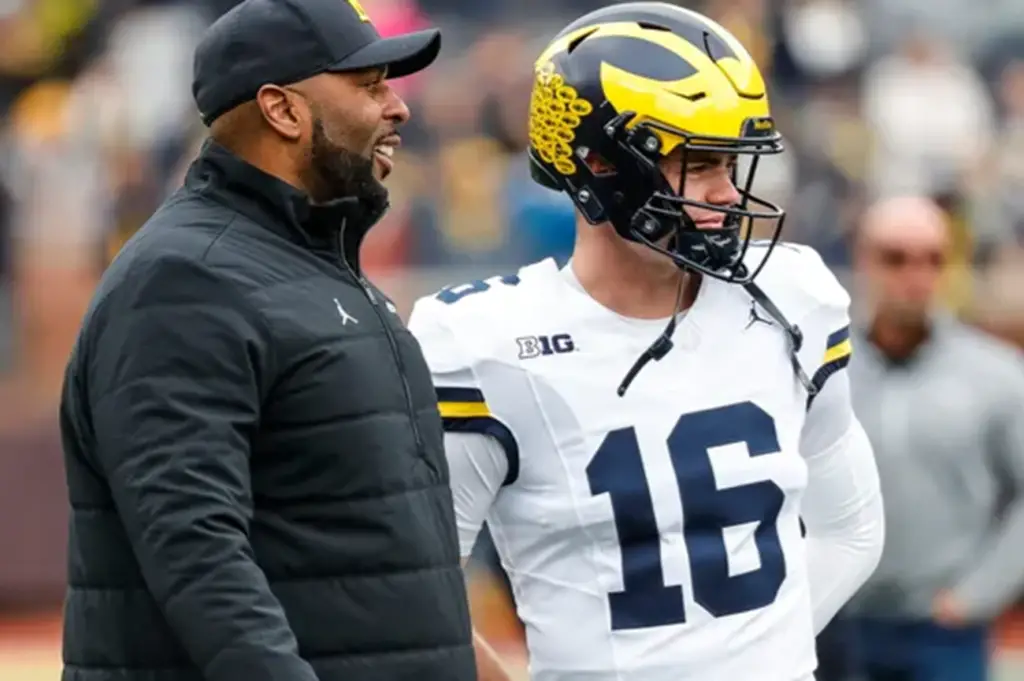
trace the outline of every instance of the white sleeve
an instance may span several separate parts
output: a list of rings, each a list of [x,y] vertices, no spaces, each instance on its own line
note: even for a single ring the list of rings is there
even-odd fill
[[[808,465],[809,477],[801,513],[806,530],[808,567],[815,629],[819,633],[872,574],[880,560],[884,539],[884,520],[878,473],[868,437],[852,409],[848,373],[838,370],[824,385],[811,404],[801,437],[801,451]]]
[[[471,552],[483,523],[498,493],[506,480],[509,465],[505,449],[493,436],[475,432],[446,432],[444,436],[445,449],[450,471],[450,484],[452,489],[461,556],[464,560]]]

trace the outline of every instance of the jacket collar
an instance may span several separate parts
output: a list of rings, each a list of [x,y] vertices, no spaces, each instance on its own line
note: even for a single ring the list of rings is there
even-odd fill
[[[348,197],[321,204],[313,204],[307,195],[291,185],[245,161],[218,143],[208,139],[186,174],[185,185],[188,189],[212,195],[252,220],[258,225],[311,250],[331,251],[342,256],[359,275],[359,251],[363,238],[381,216],[367,214],[356,197]]]

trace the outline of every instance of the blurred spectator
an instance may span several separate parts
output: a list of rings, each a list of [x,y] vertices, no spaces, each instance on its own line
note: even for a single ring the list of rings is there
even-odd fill
[[[767,77],[770,67],[770,56],[772,49],[772,35],[766,31],[769,8],[765,0],[710,0],[704,9],[707,14],[731,32],[748,51]]]
[[[838,77],[849,73],[860,64],[866,55],[868,44],[868,37],[857,5],[849,0],[795,0],[786,4],[781,11],[781,39],[785,40],[791,58],[803,80],[817,82]]]
[[[1017,598],[1024,583],[1024,399],[1024,363],[1017,350],[969,328],[935,308],[943,273],[952,246],[946,213],[926,198],[893,198],[874,205],[864,218],[855,248],[859,329],[853,335],[857,349],[850,367],[856,410],[874,446],[886,505],[886,542],[880,566],[850,606],[857,628],[863,671],[869,681],[981,681],[988,679],[991,623]]]
[[[789,215],[782,238],[816,247],[828,263],[845,265],[848,261],[846,245],[846,216],[852,204],[859,198],[860,180],[863,176],[867,133],[855,104],[855,94],[842,83],[820,84],[806,90],[808,96],[801,108],[783,121],[787,130],[800,131],[787,139],[794,184],[785,205]]]
[[[977,74],[959,60],[948,46],[923,33],[911,32],[900,46],[898,52],[884,57],[869,68],[864,85],[864,117],[874,134],[868,173],[869,191],[874,197],[902,193],[932,194],[946,192],[958,186],[982,156],[991,141],[994,113],[984,85]]]
[[[380,34],[384,37],[414,32],[431,26],[416,0],[361,0],[362,5],[372,19]],[[391,81],[393,87],[405,100],[413,97],[424,81],[423,74],[416,74]]]
[[[531,262],[551,256],[564,263],[570,255],[575,239],[575,210],[573,204],[563,194],[543,188],[531,179],[527,155],[528,139],[527,125],[529,98],[532,82],[532,74],[524,62],[520,68],[511,70],[511,76],[501,89],[491,94],[483,104],[483,131],[497,142],[506,161],[500,193],[496,207],[501,214],[508,233],[507,238],[514,261]]]
[[[996,81],[997,102],[1002,116],[995,133],[995,142],[972,184],[974,210],[972,219],[977,228],[979,257],[985,261],[1008,259],[1020,263],[1019,253],[1024,246],[1024,58],[1012,60],[1005,64]]]

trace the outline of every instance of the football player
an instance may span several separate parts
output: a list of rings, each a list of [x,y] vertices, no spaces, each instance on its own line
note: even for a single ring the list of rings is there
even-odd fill
[[[848,295],[812,249],[777,242],[784,211],[751,193],[759,157],[782,151],[761,74],[746,50],[724,28],[696,13],[667,3],[622,3],[588,14],[565,28],[537,60],[529,120],[530,160],[536,181],[569,195],[579,214],[574,255],[564,269],[547,259],[513,275],[449,287],[416,303],[410,322],[430,364],[440,403],[462,552],[468,556],[483,522],[487,521],[527,633],[531,677],[536,681],[800,681],[813,678],[815,635],[872,572],[882,549],[883,521],[877,474],[870,445],[851,408],[845,367],[850,357]]]

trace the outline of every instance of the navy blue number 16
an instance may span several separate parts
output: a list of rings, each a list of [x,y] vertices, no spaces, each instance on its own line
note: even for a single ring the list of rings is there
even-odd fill
[[[750,401],[682,415],[666,440],[683,508],[683,533],[689,555],[694,600],[716,618],[762,608],[774,602],[787,573],[776,524],[785,493],[772,481],[764,481],[723,489],[717,489],[709,449],[738,442],[745,443],[752,458],[779,451],[778,435],[772,417]],[[609,432],[586,469],[592,494],[609,493],[621,550],[623,590],[609,595],[613,631],[684,623],[686,616],[681,586],[666,586],[662,566],[659,531],[634,428],[625,428]],[[757,570],[730,577],[723,529],[728,526],[759,522],[754,534],[762,565]]]

